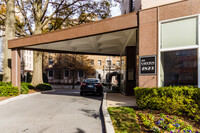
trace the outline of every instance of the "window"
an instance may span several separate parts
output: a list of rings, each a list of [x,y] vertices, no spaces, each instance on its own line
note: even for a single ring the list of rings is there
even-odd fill
[[[79,70],[79,77],[83,77],[83,70]]]
[[[101,60],[98,60],[98,66],[101,66]]]
[[[181,85],[190,85],[197,86],[198,84],[198,52],[199,48],[198,39],[198,17],[196,16],[194,17],[190,17],[173,21],[169,21],[161,22],[160,25],[160,53],[159,57],[160,59],[159,77],[160,81],[159,82],[159,86]]]
[[[111,66],[112,62],[111,64],[111,60],[107,60],[106,64],[107,66]]]
[[[91,60],[91,65],[94,65],[94,60]]]
[[[49,58],[49,65],[53,65],[53,59],[51,58]]]
[[[118,59],[117,64],[117,66],[120,66],[120,61]]]
[[[177,47],[192,46],[197,45],[197,40],[198,42],[197,36],[198,36],[197,32],[198,28],[197,23],[198,25],[198,17],[191,17],[193,18],[182,19],[180,20],[163,23],[161,25],[161,48],[172,48]]]
[[[70,72],[68,71],[70,70],[65,70],[64,73],[64,77],[69,77]]]
[[[99,83],[101,81],[97,79],[87,79],[83,81],[86,83]]]
[[[197,86],[198,82],[197,80],[198,78],[197,74],[198,69],[197,64],[197,49],[193,49],[189,50],[183,50],[166,52],[162,52],[161,55],[161,71],[160,75],[161,79],[161,84],[162,86],[179,85],[192,85]]]
[[[49,77],[54,77],[54,70],[50,69],[49,71],[48,69],[48,73]]]
[[[124,60],[122,60],[121,63],[122,67],[124,64]]]

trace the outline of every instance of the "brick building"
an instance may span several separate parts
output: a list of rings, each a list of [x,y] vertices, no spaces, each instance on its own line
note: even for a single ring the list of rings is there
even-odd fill
[[[133,93],[133,88],[137,86],[142,87],[158,87],[172,85],[192,85],[200,88],[200,33],[200,0],[141,0],[141,10],[116,17],[87,24],[72,28],[50,33],[17,40],[13,40],[9,42],[9,48],[13,49],[13,55],[20,57],[16,49],[19,48],[52,51],[90,54],[116,56],[120,56],[126,58],[125,72],[125,81],[122,87],[126,95],[129,95]],[[13,75],[19,76],[18,71],[19,66],[15,68],[13,68]],[[19,83],[20,76],[19,78],[13,78],[13,84],[14,82],[16,87]],[[17,57],[16,60],[13,60],[13,64],[20,65]],[[86,43],[89,39],[96,43]],[[71,49],[72,46],[78,49]],[[58,47],[52,47],[56,45]]]
[[[88,78],[96,78],[100,79],[102,83],[108,83],[109,81],[109,75],[115,72],[120,74],[121,70],[120,71],[121,64],[124,68],[125,66],[125,60],[121,60],[119,56],[103,56],[91,55],[87,55],[83,57],[86,58],[87,58],[88,62],[87,62],[94,70],[95,71],[91,73],[93,74],[87,74],[84,70],[80,69],[76,69],[75,72],[75,81],[73,82],[78,83],[82,82],[83,79]],[[48,77],[49,83],[60,84],[71,84],[73,81],[72,70],[69,69],[64,66],[62,68],[62,62],[59,63],[58,61],[58,57],[61,54],[45,53],[45,58],[43,64],[43,69],[47,76]],[[55,65],[60,65],[59,69],[62,69],[58,71],[57,72]],[[62,55],[62,57],[63,59],[65,55]],[[56,74],[61,73],[58,75]]]

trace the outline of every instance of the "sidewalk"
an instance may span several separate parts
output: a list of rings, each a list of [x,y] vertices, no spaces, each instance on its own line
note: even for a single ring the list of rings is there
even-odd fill
[[[120,93],[107,93],[107,107],[112,107],[127,106],[137,106],[136,99],[134,96],[126,96]]]

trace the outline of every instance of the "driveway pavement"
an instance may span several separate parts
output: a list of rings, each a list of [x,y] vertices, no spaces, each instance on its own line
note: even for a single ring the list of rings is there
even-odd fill
[[[85,96],[83,97],[79,96],[79,90],[65,89],[59,89],[54,92],[44,93],[46,94],[40,94],[26,98],[10,103],[0,106],[0,133],[102,133],[102,128],[99,109],[101,103],[102,97],[96,96]]]

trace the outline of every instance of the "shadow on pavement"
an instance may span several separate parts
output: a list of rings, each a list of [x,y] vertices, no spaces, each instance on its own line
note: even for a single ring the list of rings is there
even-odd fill
[[[98,95],[92,94],[88,94],[84,96],[80,96],[80,90],[78,89],[55,89],[55,91],[47,92],[42,92],[42,94],[47,95],[58,95],[67,96],[78,97],[87,98],[95,100],[102,101],[103,97]],[[95,119],[99,119],[101,120],[102,132],[103,133],[105,133],[105,129],[104,124],[103,116],[101,108],[102,106],[102,102],[99,109],[99,113],[95,112],[94,110],[82,109],[80,110],[86,113],[84,114],[87,115],[89,117],[91,117]],[[85,133],[85,131],[79,128],[78,127],[76,133]],[[107,92],[107,89],[105,89],[104,92]]]
[[[79,128],[76,129],[78,130],[74,133],[87,133],[85,131]]]
[[[41,92],[41,94],[52,95],[57,95],[70,96],[81,97],[97,100],[102,100],[102,96],[100,96],[96,94],[89,94],[82,96],[80,96],[80,89],[55,89],[55,91],[45,92]]]

